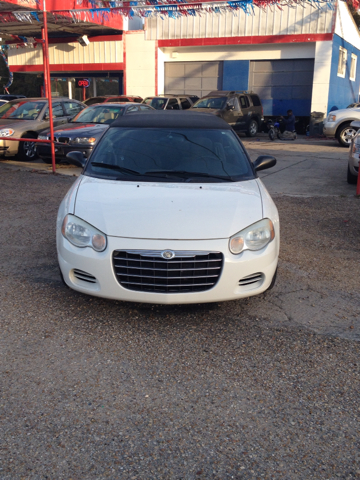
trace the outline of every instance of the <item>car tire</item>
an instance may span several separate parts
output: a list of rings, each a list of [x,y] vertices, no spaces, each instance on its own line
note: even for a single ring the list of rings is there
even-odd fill
[[[247,132],[247,136],[249,137],[253,137],[257,135],[259,127],[257,121],[253,119],[252,119],[249,124]]]
[[[341,146],[346,148],[350,147],[351,142],[352,138],[356,135],[357,131],[358,130],[350,126],[350,122],[348,122],[339,127],[339,128],[337,132],[337,139],[339,143]]]
[[[23,161],[30,161],[35,160],[38,156],[36,152],[36,142],[28,142],[23,141],[19,142],[19,147],[17,157],[18,160]],[[22,138],[32,138],[36,139],[37,135],[33,133],[27,133],[22,136]]]
[[[277,267],[271,282],[269,286],[264,293],[270,291],[275,286],[277,275],[278,269]]]
[[[64,279],[64,277],[60,268],[60,266],[58,266],[60,277],[62,283],[64,287],[69,288],[70,288],[66,283]]]
[[[348,164],[347,175],[347,183],[352,185],[357,184],[357,179],[358,177],[356,175],[352,174],[350,170],[350,169]]]

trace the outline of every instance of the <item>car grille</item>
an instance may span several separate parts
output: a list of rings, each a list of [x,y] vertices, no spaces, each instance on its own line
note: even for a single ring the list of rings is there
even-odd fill
[[[264,277],[262,273],[254,273],[254,274],[246,276],[239,280],[239,286],[242,287],[255,287],[253,288],[260,286],[263,281]]]
[[[131,290],[147,292],[172,293],[199,292],[211,289],[217,282],[221,273],[223,262],[223,255],[219,252],[185,251],[174,251],[116,250],[113,254],[113,266],[118,281],[122,287]],[[171,258],[163,258],[163,254],[175,255]]]
[[[69,137],[58,137],[57,141],[60,143],[63,143],[68,144],[70,139]]]
[[[84,281],[90,283],[95,283],[97,282],[96,278],[92,275],[88,273],[78,269],[74,269],[73,272],[74,276],[79,280]]]

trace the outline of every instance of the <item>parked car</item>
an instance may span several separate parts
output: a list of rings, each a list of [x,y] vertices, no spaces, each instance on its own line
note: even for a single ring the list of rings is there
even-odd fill
[[[233,91],[212,91],[206,96],[198,100],[191,109],[195,111],[211,113],[223,119],[237,132],[244,132],[251,137],[255,136],[261,128],[264,119],[263,114],[263,108],[259,97],[256,93],[252,93]]]
[[[95,104],[104,103],[111,102],[109,103],[126,102],[130,102],[141,103],[143,99],[139,96],[117,95],[105,95],[101,96],[91,97],[85,100],[84,103],[88,106]]]
[[[360,107],[360,103],[353,103],[349,105],[345,108],[358,108]]]
[[[87,158],[100,138],[114,120],[123,115],[145,111],[153,111],[152,107],[143,105],[135,105],[132,103],[114,103],[98,104],[86,108],[79,113],[69,122],[54,129],[54,137],[57,143],[55,147],[55,156],[57,161],[65,160],[67,153],[71,151],[80,151]],[[42,158],[45,163],[52,163],[51,148],[49,144],[42,144],[40,143],[36,146],[38,155]],[[40,132],[39,139],[50,139],[50,130]]]
[[[146,104],[151,106],[157,110],[185,110],[190,108],[197,101],[199,97],[195,95],[181,95],[168,94],[164,95],[160,95],[145,98],[142,103]]]
[[[256,172],[275,165],[276,159],[270,156],[261,156],[252,164],[239,138],[227,123],[212,115],[186,112],[180,113],[168,111],[121,116],[111,124],[98,143],[88,160],[79,152],[70,152],[66,158],[84,169],[59,206],[57,221],[57,252],[63,279],[72,289],[88,294],[118,300],[162,304],[215,302],[242,298],[262,293],[274,285],[279,251],[279,219],[276,207]]]
[[[350,125],[354,121],[360,121],[360,108],[347,108],[345,109],[340,109],[330,112],[323,125],[323,134],[328,138],[336,138],[341,146],[345,147],[349,147],[354,136],[355,136],[358,129]]]
[[[11,101],[0,107],[0,142],[0,155],[7,157],[14,156],[21,160],[33,160],[37,156],[35,142],[27,141],[5,141],[6,137],[23,138],[37,138],[40,131],[50,126],[49,117],[48,102],[46,98],[25,98]],[[82,102],[64,97],[58,97],[52,104],[54,126],[66,123],[80,111],[86,107]]]
[[[360,147],[360,121],[353,121],[350,126],[357,129],[357,133],[353,138],[350,145],[348,162],[347,175],[347,182],[350,184],[357,184],[358,177],[359,171]]]

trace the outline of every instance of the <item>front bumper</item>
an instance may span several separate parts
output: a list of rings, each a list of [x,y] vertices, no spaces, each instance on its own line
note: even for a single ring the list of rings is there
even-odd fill
[[[336,134],[337,126],[338,125],[334,123],[336,122],[325,122],[323,126],[323,133],[326,137],[331,138],[335,138]]]
[[[354,152],[353,154],[353,145],[352,143],[350,148],[349,155],[349,162],[348,160],[349,169],[352,175],[357,176],[358,176],[359,169],[360,163],[360,153],[358,152]]]
[[[80,151],[87,159],[95,146],[76,146],[64,144],[65,145],[55,144],[55,155],[56,159],[64,160],[67,154],[68,153],[74,151]],[[37,153],[40,158],[51,159],[51,149],[50,145],[46,144],[38,144],[36,148]]]
[[[15,141],[8,141],[0,139],[0,157],[12,157],[18,154],[19,144],[21,142]]]
[[[57,239],[58,260],[66,284],[73,289],[86,294],[117,300],[158,304],[183,304],[216,302],[243,298],[259,294],[265,291],[270,285],[277,267],[279,247],[279,231],[276,232],[275,239],[263,249],[255,252],[246,251],[239,255],[234,255],[229,252],[227,239],[195,241],[134,239],[113,237],[108,237],[108,245],[104,252],[96,252],[90,248],[78,248],[69,243],[62,235],[58,228]],[[161,293],[133,291],[123,287],[117,280],[112,264],[112,254],[114,250],[135,250],[188,250],[222,252],[224,258],[222,272],[216,284],[209,290],[201,292],[179,293]],[[238,282],[245,277],[261,272],[261,281],[248,285],[242,285]],[[90,283],[75,276],[76,270],[89,274],[95,279],[94,283]]]

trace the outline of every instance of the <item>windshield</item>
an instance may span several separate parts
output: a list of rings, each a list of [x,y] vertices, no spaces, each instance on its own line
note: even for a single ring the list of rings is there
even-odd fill
[[[193,106],[193,108],[202,108],[217,109],[221,109],[225,108],[227,100],[227,98],[225,97],[205,97],[205,98],[198,100]]]
[[[205,129],[122,128],[116,127],[108,130],[91,157],[84,174],[101,178],[114,178],[127,181],[198,182],[225,182],[247,180],[254,177],[250,163],[236,135],[231,130]]]
[[[29,120],[33,120],[37,119],[40,113],[45,106],[45,102],[37,102],[22,101],[14,103],[7,103],[0,107],[0,119],[14,119]]]
[[[117,118],[123,115],[125,111],[125,108],[120,106],[113,106],[113,107],[103,104],[98,106],[90,107],[86,108],[80,112],[78,114],[72,121],[72,123],[104,123],[109,124],[113,122]]]
[[[160,110],[164,109],[166,104],[168,100],[168,98],[146,98],[143,103],[149,105],[158,110]]]

